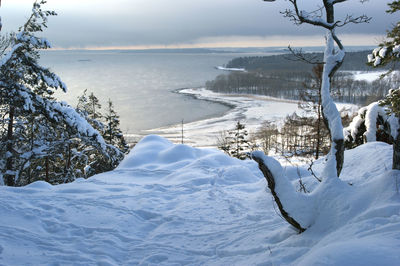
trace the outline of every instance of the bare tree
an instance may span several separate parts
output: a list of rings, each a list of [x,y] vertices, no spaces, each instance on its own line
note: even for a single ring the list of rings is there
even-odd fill
[[[336,176],[339,177],[343,164],[344,143],[343,132],[343,127],[341,123],[340,115],[330,95],[331,83],[333,76],[342,64],[345,56],[345,49],[335,32],[336,28],[345,26],[350,23],[358,23],[369,22],[370,18],[365,15],[355,17],[348,14],[344,20],[335,20],[335,12],[334,5],[345,2],[349,0],[322,0],[324,6],[310,12],[300,9],[297,0],[288,0],[293,5],[293,9],[287,9],[281,13],[292,21],[298,26],[304,23],[327,29],[326,40],[326,46],[324,54],[324,67],[322,75],[321,94],[322,114],[326,125],[330,133],[331,141],[331,148],[328,160],[336,160],[336,171],[330,170],[326,173],[330,175],[336,172]],[[325,10],[325,16],[324,18],[323,12]]]
[[[315,10],[310,11],[302,10],[297,0],[287,0],[291,3],[292,9],[287,9],[281,13],[297,25],[308,24],[326,29],[326,45],[324,53],[323,68],[321,88],[321,102],[323,119],[329,131],[331,139],[331,147],[327,159],[323,173],[323,181],[320,185],[326,186],[339,177],[343,165],[344,155],[344,143],[343,128],[340,114],[330,94],[331,83],[334,75],[342,64],[345,56],[345,50],[343,45],[337,36],[335,31],[338,27],[342,27],[351,23],[355,24],[369,22],[370,18],[365,15],[355,17],[349,14],[342,20],[335,20],[335,5],[349,1],[347,0],[321,0],[323,5]],[[282,171],[276,171],[278,163],[263,155],[259,153],[253,153],[252,157],[257,161],[261,170],[268,181],[268,185],[278,205],[282,215],[287,221],[301,232],[312,224],[313,218],[303,214],[300,215],[296,209],[295,205],[303,207],[310,203],[310,199],[305,199],[299,198],[294,189],[290,189],[285,187],[291,183],[286,181],[284,187],[282,183]],[[298,198],[294,203],[293,198]],[[268,163],[272,164],[269,168]],[[268,0],[269,3],[274,0]],[[282,197],[286,192],[286,196]]]

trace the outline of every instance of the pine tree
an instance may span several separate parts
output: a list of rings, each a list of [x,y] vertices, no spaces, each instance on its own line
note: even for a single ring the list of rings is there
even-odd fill
[[[1,130],[0,159],[0,178],[7,186],[22,185],[32,181],[33,176],[38,177],[43,176],[50,181],[51,171],[64,176],[64,180],[72,180],[82,172],[88,156],[75,149],[74,145],[81,145],[97,151],[110,166],[120,159],[122,155],[120,151],[114,147],[105,143],[101,135],[69,105],[55,101],[52,96],[57,88],[66,92],[66,86],[56,74],[38,64],[39,50],[49,48],[50,44],[47,40],[36,36],[37,32],[41,32],[46,27],[48,16],[57,15],[52,11],[45,11],[40,8],[46,1],[42,0],[34,3],[31,16],[16,34],[11,35],[10,46],[3,55],[0,61],[0,107],[2,117],[0,129]],[[51,165],[50,160],[58,161]]]
[[[373,50],[372,54],[368,55],[368,63],[376,67],[378,66],[382,66],[400,61],[400,21],[398,21],[391,30],[387,32],[387,39],[380,44],[379,47]],[[400,11],[400,1],[398,0],[392,2],[388,4],[389,8],[386,12],[392,14]],[[392,70],[394,67],[392,65]]]
[[[119,117],[115,111],[114,108],[112,101],[109,99],[107,103],[107,105],[106,114],[104,115],[105,127],[104,133],[103,136],[106,142],[119,148],[123,153],[127,153],[129,149],[129,147],[125,140],[121,130],[119,127],[120,124]]]
[[[394,70],[398,61],[400,61],[400,22],[396,22],[398,23],[387,33],[387,39],[379,45],[379,47],[373,50],[372,54],[368,55],[368,63],[373,66],[378,67],[393,63],[390,70]],[[387,106],[389,114],[393,114],[398,119],[400,124],[400,88],[395,90],[390,90],[389,93],[384,100],[379,103],[383,106]],[[397,136],[394,137],[393,152],[393,157],[392,168],[400,170],[400,128],[397,131]],[[386,13],[395,13],[400,11],[400,1],[396,0],[388,4],[390,6]]]
[[[5,152],[6,163],[3,172],[6,185],[14,185],[15,181],[18,176],[18,170],[16,166],[19,151],[15,145],[19,140],[15,133],[18,128],[24,124],[24,118],[28,115],[40,111],[47,111],[46,106],[46,97],[54,92],[48,88],[56,89],[60,88],[65,91],[66,87],[56,75],[45,68],[38,65],[39,54],[38,49],[46,49],[51,46],[46,39],[36,37],[34,33],[41,31],[46,27],[47,17],[56,14],[53,12],[40,10],[40,4],[46,3],[42,1],[39,3],[34,3],[32,15],[16,35],[14,35],[10,41],[10,50],[3,56],[0,68],[1,75],[0,79],[1,93],[1,105],[5,106],[7,120],[5,121],[7,125],[6,133],[2,143],[6,145]]]
[[[87,89],[85,89],[82,95],[78,97],[77,110],[95,129],[101,133],[104,131],[104,124],[100,120],[104,117],[103,116],[99,110],[100,110],[102,106],[101,105],[98,99],[94,94],[92,91],[89,96],[86,95],[87,91]]]
[[[125,153],[130,149],[124,139],[122,132],[119,128],[119,118],[115,111],[111,100],[109,100],[105,116],[99,111],[102,107],[98,98],[91,92],[88,97],[86,88],[82,95],[78,97],[78,101],[76,110],[96,129],[101,133],[106,143],[116,148],[122,153]],[[87,155],[86,164],[84,172],[87,177],[95,174],[114,169],[123,157],[119,156],[111,163],[107,163],[96,150],[92,148],[88,149],[84,144],[79,145],[75,145],[75,149],[81,153]]]
[[[221,137],[223,138],[219,140],[218,148],[222,150],[229,155],[236,158],[243,160],[247,158],[250,151],[250,147],[251,145],[248,139],[248,133],[246,129],[244,124],[243,124],[238,121],[234,129],[229,131],[227,135],[226,134]]]

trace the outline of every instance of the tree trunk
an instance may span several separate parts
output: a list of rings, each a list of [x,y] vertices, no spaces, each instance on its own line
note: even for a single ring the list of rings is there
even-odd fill
[[[45,180],[46,182],[50,182],[49,177],[49,158],[47,155],[45,158]]]
[[[10,106],[9,114],[9,118],[7,132],[7,146],[6,148],[7,152],[6,169],[6,173],[4,176],[4,180],[6,185],[9,186],[14,186],[15,184],[15,174],[12,174],[13,170],[13,128],[14,118],[15,108],[12,106]]]
[[[269,168],[265,165],[264,160],[253,153],[252,154],[252,159],[254,159],[258,164],[260,169],[267,181],[268,185],[268,186],[275,201],[283,218],[290,224],[294,227],[301,233],[305,231],[306,229],[301,226],[294,218],[290,216],[286,210],[284,208],[282,203],[275,190],[275,179],[272,173]]]
[[[321,104],[320,99],[321,97],[319,96],[318,110],[317,127],[317,137],[316,150],[316,154],[315,159],[318,160],[319,158],[320,149],[321,133]]]
[[[394,139],[393,148],[393,156],[392,169],[400,170],[400,128],[397,133],[397,136],[395,140]]]
[[[343,48],[339,42],[339,51],[343,53],[341,57],[335,52],[334,41],[336,38],[333,31],[328,31],[326,48],[324,54],[324,61],[325,63],[323,73],[321,89],[321,94],[322,114],[324,122],[326,125],[330,134],[331,142],[330,154],[328,155],[328,159],[335,159],[336,171],[336,176],[339,177],[343,166],[344,154],[344,147],[343,126],[342,126],[340,114],[330,94],[332,78],[335,73],[342,63],[344,58],[344,53]],[[330,174],[333,173],[334,169],[325,169],[327,170],[326,174]]]

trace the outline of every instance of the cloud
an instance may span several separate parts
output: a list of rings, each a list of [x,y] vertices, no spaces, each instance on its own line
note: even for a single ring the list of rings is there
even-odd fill
[[[164,47],[169,46],[211,44],[229,44],[236,45],[250,43],[263,45],[276,43],[280,40],[302,40],[306,41],[322,39],[314,36],[323,36],[324,30],[307,25],[295,26],[287,19],[282,17],[279,11],[289,7],[288,1],[277,1],[273,3],[266,3],[260,0],[217,0],[190,1],[186,0],[112,0],[50,0],[46,8],[53,9],[59,13],[58,17],[49,19],[49,28],[45,34],[54,45],[61,47],[97,47],[120,46]],[[348,34],[357,34],[353,36],[376,36],[384,33],[397,18],[388,15],[384,12],[387,7],[380,1],[369,1],[362,5],[357,0],[338,5],[337,16],[342,17],[346,14],[356,14],[365,13],[373,17],[373,21],[369,24],[352,25],[338,30],[339,35]],[[28,15],[32,3],[28,0],[5,1],[1,9],[5,30],[16,29]],[[307,10],[321,1],[305,1]]]

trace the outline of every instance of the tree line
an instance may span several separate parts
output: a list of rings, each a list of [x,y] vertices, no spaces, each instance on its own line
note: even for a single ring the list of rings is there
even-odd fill
[[[246,72],[231,72],[227,74],[218,75],[214,80],[206,82],[205,87],[210,90],[221,93],[250,94],[254,94],[263,95],[286,99],[299,100],[301,91],[306,89],[312,86],[312,70],[308,71],[292,71],[288,70],[276,71],[271,71],[255,70]],[[347,72],[338,72],[332,79],[332,86],[331,90],[334,100],[340,102],[352,103],[360,105],[364,105],[382,98],[386,96],[390,89],[398,88],[400,85],[400,73],[394,73],[384,79],[378,79],[371,82],[364,80],[356,80],[352,74]]]
[[[268,72],[275,71],[282,71],[301,72],[302,70],[307,71],[311,71],[313,66],[307,62],[323,62],[323,53],[304,53],[304,60],[299,60],[294,53],[287,53],[283,54],[266,56],[258,56],[240,57],[230,60],[226,65],[227,68],[243,68],[249,71],[264,71]],[[374,71],[373,67],[369,65],[365,62],[370,50],[365,51],[347,52],[341,67],[341,71]]]

